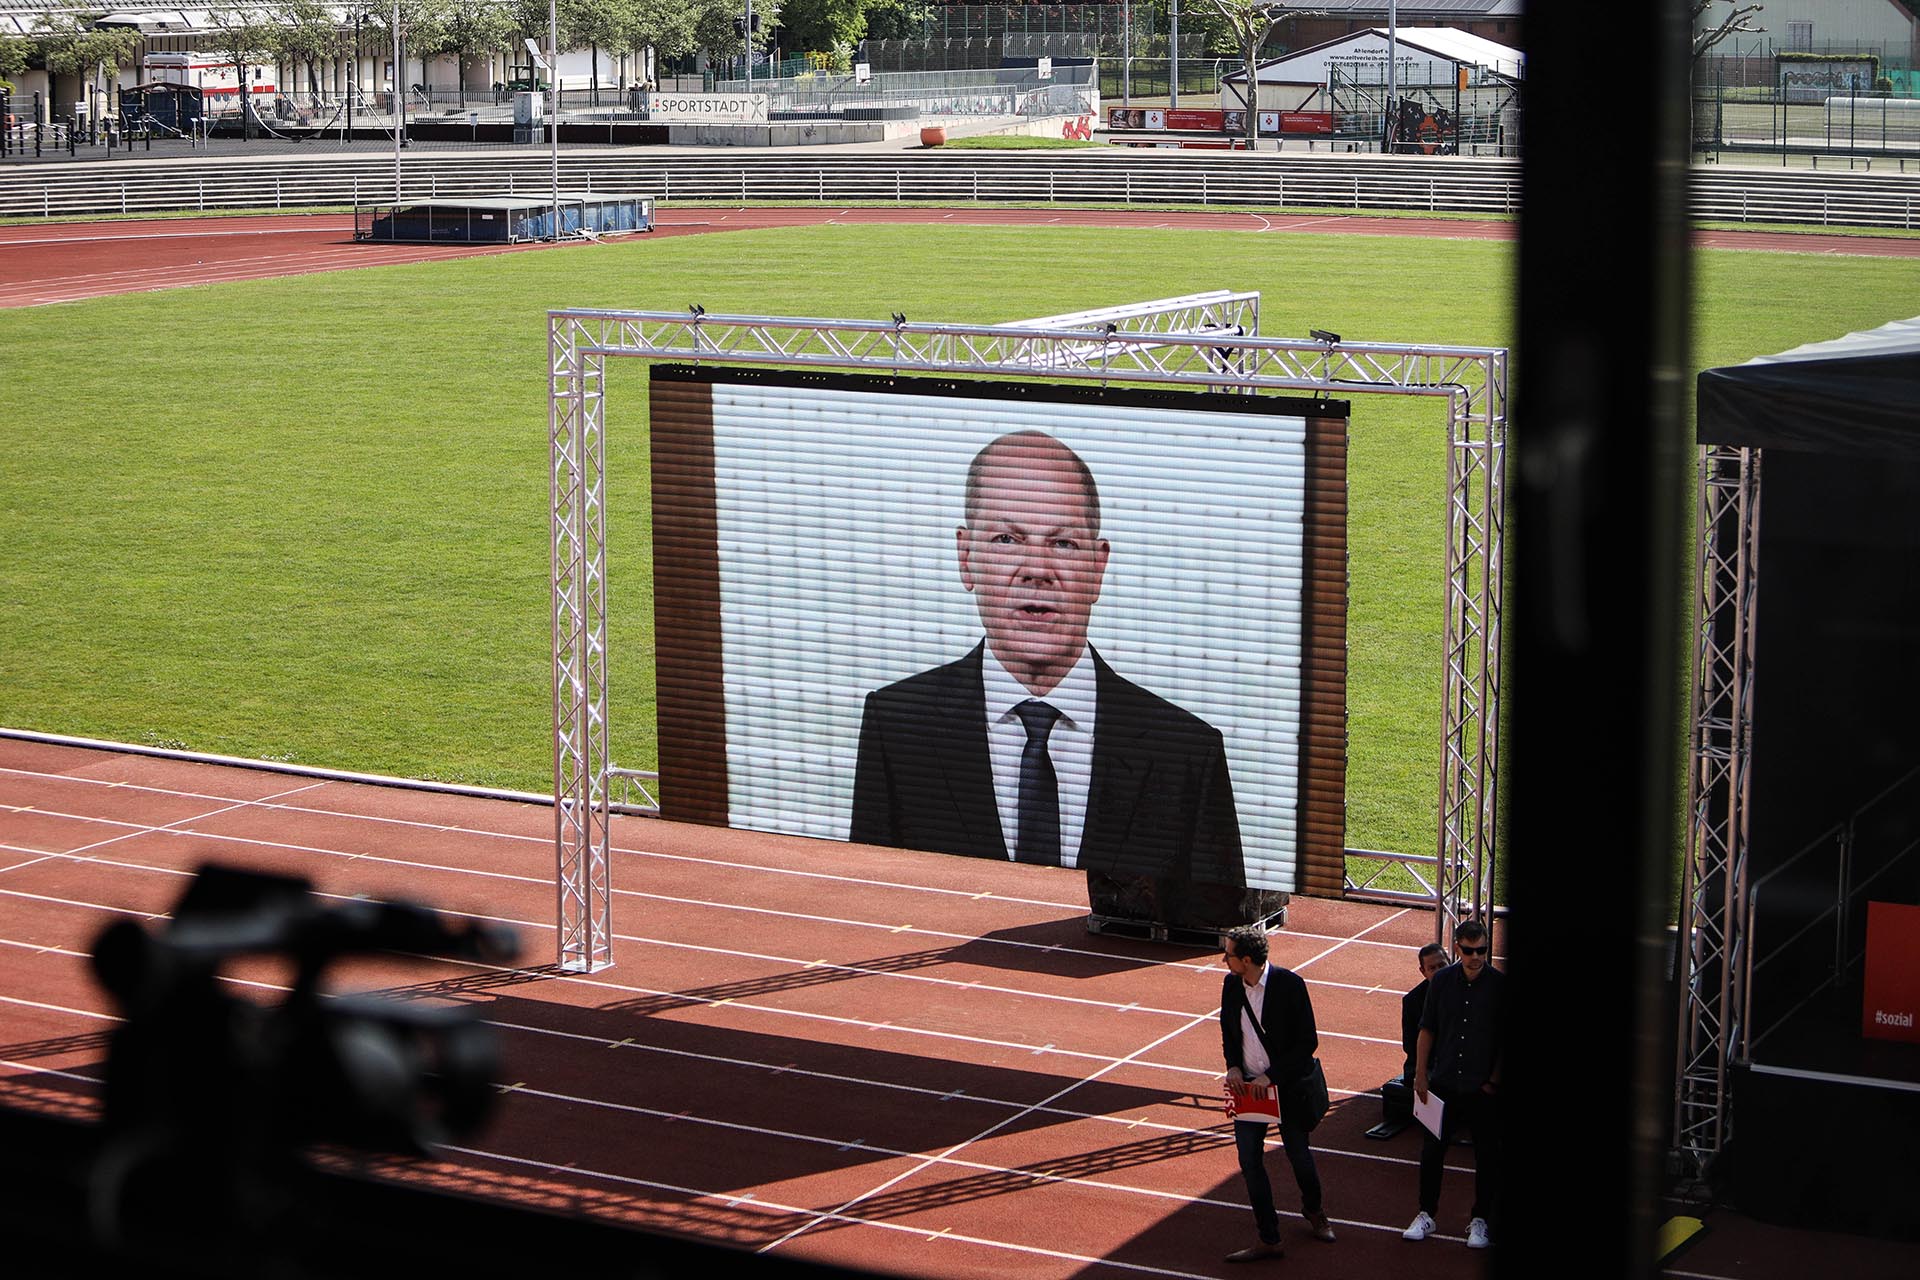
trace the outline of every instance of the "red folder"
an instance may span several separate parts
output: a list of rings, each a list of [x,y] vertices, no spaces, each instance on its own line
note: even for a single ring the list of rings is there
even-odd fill
[[[1277,1089],[1272,1085],[1255,1086],[1243,1083],[1237,1086],[1228,1082],[1224,1087],[1225,1109],[1229,1118],[1239,1121],[1279,1124]]]

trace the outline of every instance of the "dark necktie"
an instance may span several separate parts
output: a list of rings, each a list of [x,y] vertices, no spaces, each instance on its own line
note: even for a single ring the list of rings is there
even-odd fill
[[[1059,794],[1056,774],[1048,750],[1048,738],[1061,713],[1048,703],[1030,698],[1013,708],[1028,733],[1020,764],[1016,861],[1057,866],[1061,863]]]

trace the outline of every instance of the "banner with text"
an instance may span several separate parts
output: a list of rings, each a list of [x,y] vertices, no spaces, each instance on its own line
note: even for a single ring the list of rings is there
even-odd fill
[[[654,122],[684,123],[699,122],[764,124],[769,123],[769,96],[764,94],[654,94],[647,96],[645,108],[648,119]]]

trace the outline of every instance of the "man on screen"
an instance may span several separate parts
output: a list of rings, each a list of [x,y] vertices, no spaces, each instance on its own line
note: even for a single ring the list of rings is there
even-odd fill
[[[986,638],[960,659],[869,693],[862,723],[849,839],[861,842],[1079,868],[1137,890],[1146,912],[1164,919],[1212,894],[1228,913],[1244,880],[1239,829],[1221,734],[1200,719],[1116,674],[1086,640],[1111,548],[1100,535],[1100,498],[1093,476],[1080,456],[1044,432],[1022,431],[1001,436],[981,450],[969,469],[956,545],[961,585],[974,596]]]

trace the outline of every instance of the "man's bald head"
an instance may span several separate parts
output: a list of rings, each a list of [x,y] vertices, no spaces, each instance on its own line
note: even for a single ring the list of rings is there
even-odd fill
[[[1072,450],[1044,432],[1027,430],[1002,435],[980,451],[967,472],[965,523],[955,531],[962,586],[972,593],[994,656],[1037,698],[1055,687],[1086,650],[1089,615],[1099,596],[1110,547],[1099,535],[1100,509],[1097,487],[1087,466]]]
[[[1029,429],[1002,435],[981,449],[972,461],[967,474],[964,499],[964,519],[969,526],[977,523],[990,472],[1003,469],[1014,474],[1043,474],[1070,475],[1085,498],[1085,522],[1094,537],[1098,538],[1101,522],[1101,507],[1098,487],[1089,468],[1076,452],[1045,432]]]

